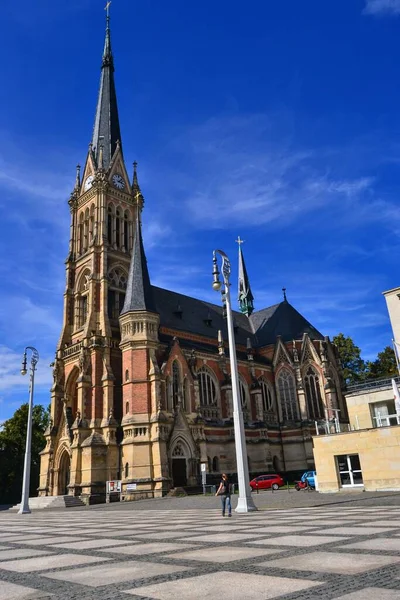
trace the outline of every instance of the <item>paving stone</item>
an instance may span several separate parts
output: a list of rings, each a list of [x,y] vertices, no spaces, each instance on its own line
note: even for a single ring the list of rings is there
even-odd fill
[[[53,544],[51,548],[61,548],[75,550],[98,549],[108,548],[109,547],[135,543],[130,540],[120,540],[107,538],[101,539],[84,540],[78,542],[74,542],[59,544]]]
[[[128,594],[148,597],[157,600],[174,600],[179,597],[185,600],[198,600],[202,598],[226,598],[230,600],[268,600],[286,594],[299,591],[320,585],[320,582],[258,575],[242,573],[235,573],[224,571],[189,578],[136,588],[131,590],[123,590]]]
[[[185,538],[185,541],[191,541],[212,543],[215,542],[225,543],[251,539],[255,535],[252,533],[247,534],[243,533],[217,533],[203,536],[199,536],[189,537]]]
[[[49,550],[43,550],[24,548],[20,548],[14,549],[9,548],[6,550],[0,550],[0,561],[9,560],[20,558],[24,558],[48,555],[51,553]]]
[[[191,560],[211,562],[224,563],[239,560],[264,556],[270,554],[275,554],[281,552],[279,549],[268,549],[244,548],[229,546],[222,546],[224,547],[204,548],[182,553],[174,554],[168,557],[169,558],[187,560]]]
[[[344,547],[347,549],[376,550],[383,551],[396,551],[400,552],[400,538],[392,537],[390,538],[386,537],[384,538],[377,538],[356,542],[349,544]]]
[[[392,556],[378,556],[374,555],[327,552],[313,552],[306,554],[298,555],[288,558],[274,559],[264,563],[257,563],[258,566],[271,567],[275,567],[294,570],[301,570],[331,573],[350,574],[363,573],[386,565],[400,563],[400,557]]]
[[[320,535],[316,536],[306,535],[293,536],[287,535],[289,536],[282,536],[274,538],[269,538],[261,540],[255,540],[247,543],[258,545],[280,545],[298,547],[308,547],[323,544],[334,543],[347,540],[349,538],[341,537],[326,536]]]
[[[323,532],[324,536],[326,534],[343,535],[341,534],[350,535],[373,535],[379,533],[384,533],[390,531],[390,528],[385,528],[366,526],[360,526],[355,527],[349,526],[325,529]]]
[[[187,544],[171,543],[162,543],[153,542],[155,543],[142,544],[138,543],[137,545],[129,546],[123,546],[107,549],[99,549],[100,552],[112,552],[116,554],[133,555],[137,556],[155,553],[165,553],[169,551],[184,549],[190,549],[197,546]]]
[[[341,596],[336,598],[335,600],[398,600],[400,596],[399,590],[393,590],[378,588],[364,588],[364,589]]]
[[[102,562],[110,560],[109,558],[103,557],[98,557],[75,554],[63,554],[59,555],[53,554],[24,560],[8,561],[1,562],[0,568],[11,571],[15,571],[21,573],[28,572],[32,572],[50,569]]]
[[[25,537],[23,540],[18,540],[18,544],[35,546],[48,545],[72,541],[76,539],[76,535],[71,535],[69,536],[62,536],[50,537],[42,536],[38,538],[28,540],[27,541]]]
[[[0,600],[37,600],[43,598],[48,598],[53,594],[46,593],[39,590],[5,581],[2,581],[0,587]]]
[[[78,583],[87,586],[96,587],[151,577],[162,575],[166,575],[190,570],[189,567],[169,565],[147,562],[129,561],[125,561],[108,565],[100,565],[95,567],[83,568],[42,575],[45,577],[74,583]]]

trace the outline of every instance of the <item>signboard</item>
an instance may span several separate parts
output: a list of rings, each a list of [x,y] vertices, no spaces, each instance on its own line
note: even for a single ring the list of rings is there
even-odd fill
[[[206,472],[206,463],[201,463],[201,472]]]
[[[120,480],[111,480],[113,481],[108,481],[106,482],[106,486],[107,494],[111,493],[116,492],[120,493],[122,489]]]
[[[137,484],[135,483],[131,483],[133,484],[127,484],[126,487],[126,492],[128,492],[135,491],[137,488]]]

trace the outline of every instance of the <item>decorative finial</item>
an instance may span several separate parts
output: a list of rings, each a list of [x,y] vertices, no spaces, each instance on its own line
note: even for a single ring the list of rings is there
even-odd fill
[[[80,185],[80,173],[81,167],[79,163],[76,167],[76,176],[75,189],[79,189]]]
[[[225,350],[223,338],[221,330],[218,330],[218,351],[220,356],[224,356],[225,354]]]
[[[285,303],[287,300],[286,292],[286,288],[284,287],[283,286],[282,290],[284,298]]]
[[[239,248],[239,250],[241,246],[245,241],[240,238],[240,237],[239,235],[237,240],[235,240],[237,244],[238,242]]]
[[[104,148],[102,143],[99,148],[98,164],[98,168],[101,170],[103,170],[104,166],[103,161],[103,152]]]
[[[107,18],[107,22],[108,22],[110,17],[109,12],[109,8],[112,2],[112,0],[109,0],[106,5],[105,7]]]

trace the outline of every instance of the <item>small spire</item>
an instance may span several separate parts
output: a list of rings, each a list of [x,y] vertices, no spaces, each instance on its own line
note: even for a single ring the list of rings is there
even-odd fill
[[[239,304],[241,312],[249,317],[254,310],[253,300],[254,300],[252,293],[248,276],[247,272],[241,247],[244,242],[239,235],[237,241],[239,248],[239,267],[238,290],[238,296]]]
[[[225,356],[225,350],[223,338],[221,330],[218,330],[218,351],[220,356]]]
[[[135,160],[133,163],[133,176],[132,191],[136,201],[138,204],[140,208],[141,211],[144,203],[144,199],[138,181],[137,168],[138,164]]]
[[[106,12],[106,33],[104,49],[103,54],[103,66],[113,66],[113,59],[111,49],[110,23],[109,8],[111,4],[111,1],[108,1],[105,8]]]
[[[104,146],[101,144],[100,143],[98,158],[98,169],[100,170],[104,170],[104,160],[103,162]]]
[[[81,167],[79,163],[76,167],[76,177],[75,186],[75,190],[77,190],[79,189],[81,184],[80,177],[80,173]]]
[[[252,340],[248,337],[246,341],[247,356],[248,360],[253,361],[254,359],[253,355],[254,353],[251,341]]]
[[[287,302],[286,289],[286,287],[283,287],[282,290],[283,294],[284,302]]]

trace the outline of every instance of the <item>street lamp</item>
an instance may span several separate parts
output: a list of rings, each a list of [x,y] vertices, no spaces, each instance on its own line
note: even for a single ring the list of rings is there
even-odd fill
[[[236,352],[230,294],[230,287],[229,278],[231,271],[230,262],[228,257],[222,250],[214,250],[213,255],[213,279],[212,286],[215,291],[221,291],[222,284],[219,278],[219,273],[216,254],[218,253],[222,258],[222,272],[224,288],[223,295],[226,308],[227,318],[232,387],[233,413],[236,457],[238,480],[239,494],[236,512],[245,513],[257,510],[252,499],[250,489],[245,436],[244,428],[242,407],[239,398],[239,387]]]
[[[29,506],[30,468],[31,470],[31,450],[32,428],[33,405],[34,383],[34,377],[37,363],[39,359],[39,353],[34,347],[26,347],[24,352],[21,370],[22,375],[27,375],[27,350],[32,351],[30,373],[30,382],[29,401],[28,416],[26,440],[26,446],[24,462],[23,482],[21,502],[20,508],[17,514],[27,514],[31,513]]]

